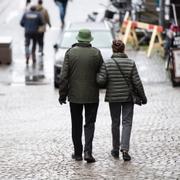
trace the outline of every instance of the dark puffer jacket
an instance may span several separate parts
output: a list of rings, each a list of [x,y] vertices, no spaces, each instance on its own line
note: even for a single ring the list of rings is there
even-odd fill
[[[106,92],[105,101],[112,102],[128,102],[132,101],[132,99],[130,95],[130,91],[128,85],[118,67],[112,58],[116,60],[121,68],[126,79],[128,79],[129,83],[131,86],[131,88],[135,88],[142,99],[142,100],[146,101],[146,97],[145,95],[143,86],[141,81],[134,61],[128,58],[126,54],[120,53],[115,53],[111,56],[113,57],[107,61],[108,62],[102,64],[100,71],[97,75],[97,80],[98,84],[102,86],[102,85],[106,84]]]
[[[78,103],[82,104],[87,103],[97,103],[99,100],[99,89],[98,85],[96,81],[96,75],[98,72],[103,62],[102,56],[99,50],[86,43],[77,43],[71,48],[66,52],[62,70],[60,77],[60,84],[59,88],[60,98],[62,99],[67,97],[65,96],[68,96],[68,100],[73,103]]]

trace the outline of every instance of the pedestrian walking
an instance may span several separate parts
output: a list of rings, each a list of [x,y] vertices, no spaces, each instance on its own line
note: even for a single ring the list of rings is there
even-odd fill
[[[132,159],[128,152],[129,148],[130,138],[132,125],[134,105],[132,91],[136,90],[142,104],[146,104],[147,100],[142,83],[138,74],[135,62],[129,58],[124,52],[125,46],[123,42],[119,40],[114,40],[112,44],[113,55],[108,61],[101,66],[100,71],[97,75],[97,81],[99,85],[106,85],[106,90],[105,101],[109,102],[109,105],[112,123],[112,144],[113,148],[110,154],[115,158],[119,158],[119,153],[120,147],[123,157],[124,161],[128,161]],[[120,119],[122,113],[122,129],[121,142],[120,139]]]
[[[99,90],[98,86],[96,82],[96,75],[103,61],[101,53],[98,49],[92,47],[90,43],[93,39],[92,35],[90,30],[86,29],[79,30],[77,37],[78,43],[75,44],[66,52],[63,66],[61,74],[61,78],[60,82],[59,91],[60,96],[59,99],[60,104],[66,103],[66,97],[68,97],[70,107],[72,127],[72,137],[74,148],[74,152],[71,157],[77,161],[82,160],[83,144],[82,146],[82,134],[83,116],[82,111],[85,110],[85,122],[84,129],[85,139],[84,156],[84,160],[90,163],[95,162],[95,159],[92,154],[92,144],[94,135],[96,118],[99,102]]]
[[[26,0],[26,8],[31,2],[31,0]]]
[[[51,27],[51,23],[50,21],[49,14],[46,8],[43,7],[43,2],[42,0],[38,0],[38,4],[36,8],[37,10],[41,15],[43,19],[44,23],[42,26],[39,26],[38,31],[38,42],[39,48],[39,52],[42,56],[44,53],[43,51],[44,47],[44,34],[46,31],[46,25],[50,25],[48,26]]]
[[[24,7],[24,12],[29,10],[32,3],[31,4],[31,0],[26,0],[25,9]]]
[[[21,26],[25,28],[25,47],[26,63],[28,66],[29,62],[30,55],[32,55],[33,65],[36,61],[36,56],[35,54],[36,50],[36,46],[38,35],[38,30],[39,26],[43,25],[44,23],[42,18],[39,12],[37,12],[36,7],[37,6],[34,5],[30,6],[30,10],[24,12],[23,16],[20,22]],[[32,48],[30,51],[30,46],[32,40]]]
[[[61,23],[61,27],[63,30],[65,23],[65,19],[66,11],[68,0],[54,0],[59,9]]]

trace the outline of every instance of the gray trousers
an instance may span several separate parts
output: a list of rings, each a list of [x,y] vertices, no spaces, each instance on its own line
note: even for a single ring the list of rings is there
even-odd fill
[[[133,118],[134,104],[131,102],[122,103],[118,102],[112,102],[114,103],[109,103],[110,112],[112,121],[112,140],[113,150],[118,151],[121,145],[121,151],[124,150],[129,150],[130,137],[131,133],[132,123]],[[121,113],[122,115],[122,126],[121,143],[120,140],[120,122],[121,124],[120,118],[121,120]]]

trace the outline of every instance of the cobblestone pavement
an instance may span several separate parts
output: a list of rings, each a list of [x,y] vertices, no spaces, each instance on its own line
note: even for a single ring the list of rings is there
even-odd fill
[[[33,180],[41,180],[88,179],[86,180],[95,179],[99,180],[104,179],[114,179],[137,180],[141,179],[158,180],[164,179],[171,180],[180,180],[180,88],[174,88],[172,87],[167,74],[164,69],[164,62],[155,56],[148,60],[143,52],[136,53],[130,50],[127,54],[135,59],[142,79],[144,83],[148,99],[148,105],[140,107],[136,106],[135,111],[131,141],[130,154],[133,156],[131,162],[123,162],[122,157],[117,160],[113,159],[110,154],[111,148],[111,122],[109,113],[108,104],[104,102],[104,91],[101,91],[100,100],[93,147],[95,157],[97,162],[93,164],[88,164],[84,161],[80,162],[76,162],[71,159],[72,150],[70,117],[68,105],[60,106],[57,101],[58,95],[58,91],[53,89],[53,84],[34,86],[26,86],[22,84],[15,84],[11,86],[0,84],[0,176],[0,180]]]

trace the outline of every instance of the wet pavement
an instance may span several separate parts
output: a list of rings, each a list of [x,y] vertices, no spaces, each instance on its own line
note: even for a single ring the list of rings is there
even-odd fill
[[[68,104],[61,106],[57,102],[58,92],[51,84],[34,86],[17,85],[9,86],[0,84],[0,101],[2,105],[0,109],[1,116],[0,121],[0,179],[82,179],[126,179],[130,180],[143,179],[157,180],[162,179],[174,179],[178,180],[180,177],[180,125],[179,121],[180,117],[180,88],[173,88],[163,67],[163,60],[157,58],[147,59],[144,52],[138,52],[128,51],[129,56],[135,59],[140,73],[145,86],[145,90],[148,98],[148,104],[142,107],[136,106],[135,110],[130,151],[132,158],[131,162],[124,162],[121,157],[117,160],[110,156],[111,146],[111,123],[108,104],[104,102],[104,91],[101,91],[100,100],[93,147],[93,152],[97,162],[93,164],[88,164],[84,161],[80,162],[76,162],[70,158],[73,150],[71,139],[71,129],[69,109]]]
[[[11,66],[4,65],[0,65],[0,83],[7,84],[25,84],[25,76],[27,76],[25,61],[24,48],[24,30],[19,23],[23,13],[25,9],[25,1],[14,0],[13,2],[10,0],[1,0],[0,9],[0,26],[1,24],[0,32],[0,36],[12,38],[12,49],[13,57]],[[44,81],[49,84],[53,83],[53,72],[54,56],[54,52],[53,45],[60,41],[60,37],[62,33],[60,27],[59,12],[57,7],[53,1],[49,0],[44,0],[44,6],[48,9],[50,16],[52,26],[51,28],[47,28],[47,32],[45,34],[45,43],[44,52],[45,54],[43,58],[44,69],[45,77]],[[77,0],[75,1],[69,1],[67,10],[66,23],[67,24],[71,22],[82,22],[86,20],[87,14],[92,12],[95,9],[101,12],[105,9],[100,3],[107,4],[107,0],[94,0],[94,3],[91,3],[87,0]],[[77,8],[78,10],[80,6],[82,10],[77,13]],[[36,83],[42,84],[42,79]],[[37,0],[33,0],[34,3]]]
[[[156,180],[180,180],[180,174],[180,87],[173,88],[169,79],[168,73],[164,67],[164,62],[158,55],[153,54],[151,58],[147,58],[145,52],[141,51],[137,52],[130,49],[127,52],[130,58],[135,59],[148,99],[148,104],[142,107],[136,106],[135,108],[130,150],[132,158],[131,162],[123,162],[121,155],[119,159],[114,159],[110,153],[112,147],[111,142],[111,123],[108,104],[104,102],[104,93],[103,89],[100,94],[100,104],[97,118],[95,134],[93,145],[93,153],[97,161],[95,164],[87,164],[85,161],[77,162],[71,159],[73,148],[71,138],[71,128],[69,108],[68,104],[61,106],[58,103],[58,92],[53,86],[53,49],[49,48],[43,59],[39,58],[36,66],[32,66],[26,67],[23,57],[23,38],[21,37],[18,45],[22,51],[14,51],[14,55],[13,64],[9,66],[0,66],[0,166],[0,179],[5,180],[59,180],[70,179],[99,180],[104,179],[123,180],[137,180],[141,179]],[[47,44],[52,45],[57,38],[59,32],[54,26],[54,29],[48,30],[46,38],[50,40]],[[78,0],[70,4],[73,8],[78,6]]]

